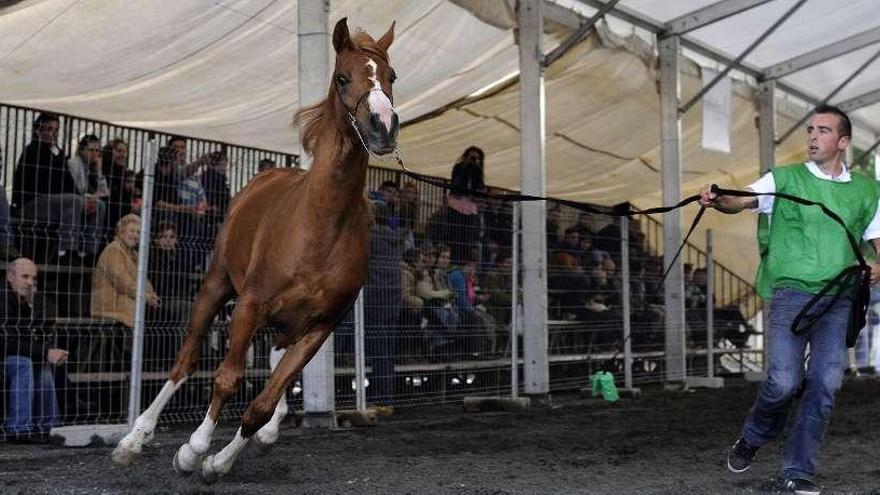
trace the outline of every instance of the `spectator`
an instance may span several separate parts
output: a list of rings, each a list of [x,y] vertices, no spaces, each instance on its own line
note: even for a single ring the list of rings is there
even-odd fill
[[[367,394],[379,414],[390,415],[393,411],[395,346],[393,328],[397,321],[403,299],[401,288],[401,264],[403,257],[403,241],[400,230],[392,228],[388,223],[391,210],[389,205],[373,203],[374,221],[370,234],[370,258],[368,268],[368,280],[364,288],[365,324],[365,343],[367,360],[372,369],[373,380]]]
[[[190,270],[192,263],[187,260],[187,256],[177,246],[178,239],[176,226],[169,222],[163,222],[158,225],[154,239],[154,249],[150,252],[149,263],[149,279],[153,282],[157,295],[162,302],[161,309],[161,320],[178,323],[187,321],[192,304],[192,283],[190,277]]]
[[[258,173],[276,167],[276,163],[272,160],[267,158],[262,158],[258,163],[258,170],[257,168]]]
[[[474,343],[470,351],[478,353],[495,348],[495,336],[494,319],[482,308],[478,308],[479,285],[476,277],[477,269],[477,258],[472,254],[465,258],[464,262],[458,267],[453,268],[450,272],[448,277],[450,286],[455,294],[455,304],[458,310],[460,325],[463,329],[472,331],[470,338]]]
[[[419,191],[417,186],[413,181],[408,181],[403,184],[399,194],[399,213],[401,217],[404,230],[404,236],[405,246],[407,249],[416,247],[417,240],[422,238],[424,234],[420,220],[419,209],[420,205],[419,196]]]
[[[42,113],[34,121],[31,141],[20,156],[13,178],[13,214],[22,219],[40,226],[45,224],[57,226],[59,230],[57,252],[58,260],[65,260],[69,253],[78,252],[82,258],[96,250],[98,245],[95,238],[87,245],[81,245],[81,236],[87,211],[94,215],[99,211],[96,199],[77,192],[77,185],[72,176],[63,152],[57,145],[59,116],[49,113]]]
[[[400,324],[408,333],[413,335],[422,329],[424,301],[416,295],[416,286],[421,254],[418,249],[414,248],[405,250],[401,267],[401,284],[403,303],[403,307],[400,313],[399,320]]]
[[[486,187],[484,179],[484,162],[485,154],[479,147],[473,146],[469,146],[465,151],[453,167],[451,178],[451,194],[458,196],[469,196],[475,193],[482,193],[486,192]]]
[[[562,215],[562,207],[557,203],[552,203],[547,210],[546,227],[546,247],[548,252],[552,252],[559,248],[561,243],[561,239],[559,235],[560,223]]]
[[[92,287],[91,312],[93,316],[112,319],[131,329],[134,325],[137,270],[137,251],[140,235],[140,217],[134,214],[129,214],[119,220],[116,230],[116,237],[101,253],[93,276]],[[146,286],[146,300],[148,307],[155,310],[159,308],[160,300],[152,285],[148,282]]]
[[[111,240],[116,224],[120,218],[132,212],[133,201],[138,192],[135,185],[135,175],[128,167],[129,150],[128,145],[125,141],[119,138],[115,138],[103,148],[103,172],[107,180],[110,192],[105,219],[105,230],[110,236]]]
[[[106,205],[110,195],[108,183],[102,172],[102,150],[100,146],[100,140],[97,136],[90,134],[82,137],[78,144],[76,155],[69,159],[67,165],[75,186],[75,192],[86,199],[86,204],[83,233],[85,242],[93,243],[93,248],[88,250],[88,254],[97,254],[106,212]]]
[[[55,388],[53,367],[65,363],[68,357],[68,351],[54,346],[55,336],[41,306],[35,299],[36,292],[37,266],[28,258],[19,258],[8,265],[5,288],[0,296],[0,325],[4,329],[5,337],[0,343],[5,363],[6,388],[9,392],[6,421],[4,426],[10,443],[36,443],[47,441],[50,428],[59,425],[59,406]]]
[[[479,240],[481,220],[477,210],[476,204],[469,199],[448,195],[446,204],[430,217],[428,228],[428,241],[435,245],[443,243],[450,246],[452,259],[454,263],[459,263],[476,247]]]
[[[421,252],[421,271],[417,276],[416,294],[424,301],[424,305],[428,314],[436,325],[440,327],[442,333],[450,334],[455,331],[459,320],[458,313],[453,303],[455,295],[449,288],[445,275],[449,265],[450,250],[445,246],[439,245],[436,251],[436,262],[432,268],[430,261],[435,253],[423,248]]]
[[[379,187],[377,191],[374,191],[369,194],[369,198],[376,204],[387,206],[388,224],[395,229],[401,227],[401,218],[398,211],[399,207],[399,196],[400,192],[399,187],[395,181],[384,181]]]
[[[206,166],[201,177],[201,183],[207,199],[208,223],[207,234],[209,239],[213,239],[226,214],[231,199],[231,195],[227,177],[228,160],[225,152],[218,151],[209,154]]]
[[[0,260],[7,261],[11,261],[21,256],[13,243],[13,238],[11,228],[11,216],[10,207],[4,190],[0,196]],[[3,161],[3,155],[2,148],[0,148],[0,174],[5,174],[5,169]]]

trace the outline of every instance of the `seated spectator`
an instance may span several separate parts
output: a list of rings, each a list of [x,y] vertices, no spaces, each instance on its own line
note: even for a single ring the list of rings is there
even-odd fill
[[[88,250],[89,254],[97,254],[99,244],[103,245],[101,233],[104,223],[107,202],[110,196],[109,186],[102,170],[102,151],[99,137],[90,134],[83,137],[79,141],[76,155],[68,159],[68,167],[70,174],[73,179],[76,193],[86,198],[86,207],[83,231],[84,242],[94,243],[94,249]]]
[[[421,249],[420,264],[421,271],[417,274],[416,295],[424,301],[424,305],[429,317],[441,328],[442,333],[450,334],[455,331],[459,320],[458,313],[453,303],[455,295],[448,287],[448,282],[438,286],[435,280],[445,278],[445,274],[449,264],[449,249],[442,245],[437,248],[437,261],[432,270],[430,259],[434,257],[432,252],[425,248]],[[440,271],[444,275],[436,278],[431,274],[435,270]]]
[[[400,324],[408,333],[413,334],[420,333],[423,328],[423,317],[424,301],[416,294],[417,274],[420,270],[420,261],[421,253],[417,248],[405,250],[401,264],[401,287],[403,303],[399,318]],[[424,325],[427,326],[427,320],[424,320]]]
[[[276,167],[276,163],[272,160],[267,158],[262,158],[258,163],[257,173]]]
[[[387,206],[388,223],[392,228],[396,229],[401,227],[401,218],[398,211],[399,207],[399,187],[395,181],[384,181],[379,187],[377,191],[370,192],[368,196],[375,204]]]
[[[562,215],[562,207],[557,203],[550,203],[547,209],[546,226],[546,247],[548,251],[552,253],[560,247],[561,241],[559,233],[560,223]]]
[[[469,336],[474,343],[469,352],[481,353],[495,348],[496,329],[494,319],[482,308],[478,307],[479,301],[479,284],[477,278],[477,262],[476,257],[472,252],[461,265],[452,269],[448,275],[449,284],[455,295],[455,304],[458,310],[460,325],[461,330],[470,332]]]
[[[21,154],[13,178],[13,200],[12,209],[14,215],[37,226],[51,225],[58,228],[58,238],[57,255],[59,260],[66,260],[68,255],[78,252],[81,258],[97,251],[99,244],[97,239],[89,238],[83,243],[84,226],[96,223],[87,220],[103,213],[99,208],[97,198],[78,192],[78,186],[71,174],[65,155],[57,145],[59,116],[49,113],[42,113],[34,121],[31,141]]]
[[[406,249],[415,248],[417,243],[424,235],[419,213],[420,206],[418,186],[413,181],[408,181],[403,184],[399,194],[399,213],[401,218]]]
[[[207,165],[203,171],[201,178],[201,183],[205,193],[207,202],[207,216],[208,224],[207,233],[209,240],[213,239],[224,219],[231,199],[231,195],[227,177],[228,160],[225,152],[219,151],[208,154]]]
[[[149,279],[153,282],[157,295],[162,302],[160,319],[164,322],[185,322],[189,316],[192,304],[192,281],[190,277],[192,263],[187,259],[187,255],[177,247],[178,238],[176,226],[169,222],[162,222],[157,227],[152,250],[149,259]]]
[[[140,237],[140,217],[130,213],[118,221],[114,240],[102,251],[93,275],[92,285],[91,316],[112,319],[131,329],[134,325],[137,272],[137,250]],[[146,286],[146,301],[149,308],[158,309],[160,305],[160,300],[152,285],[148,282]]]
[[[4,331],[4,337],[0,342],[4,364],[6,388],[9,392],[6,418],[4,428],[8,435],[7,440],[12,443],[26,443],[45,442],[52,427],[59,425],[59,405],[56,393],[53,368],[68,361],[68,351],[54,346],[55,336],[40,304],[35,299],[36,292],[37,266],[28,258],[20,258],[7,265],[6,283],[0,297],[0,326]]]

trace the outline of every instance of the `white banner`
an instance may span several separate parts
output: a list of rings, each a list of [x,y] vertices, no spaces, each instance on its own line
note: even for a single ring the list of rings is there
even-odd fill
[[[724,77],[709,91],[704,95],[702,103],[703,112],[702,133],[702,148],[730,154],[731,117],[732,113],[732,87],[730,78]],[[718,74],[716,70],[702,67],[702,82],[704,87],[710,83]]]

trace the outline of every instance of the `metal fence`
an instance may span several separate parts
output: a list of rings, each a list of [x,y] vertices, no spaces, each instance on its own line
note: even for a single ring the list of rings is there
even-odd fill
[[[448,196],[442,188],[410,181],[395,170],[370,167],[366,181],[375,219],[371,234],[370,278],[363,292],[361,310],[348,316],[334,333],[336,408],[351,408],[368,403],[399,406],[454,401],[469,395],[510,395],[517,392],[523,357],[516,324],[518,207],[514,204]],[[4,248],[11,246],[38,263],[37,290],[33,307],[50,322],[54,346],[71,352],[67,364],[45,368],[54,376],[63,424],[122,423],[127,411],[132,345],[133,294],[121,280],[136,264],[136,255],[115,232],[116,221],[140,208],[138,172],[143,170],[151,134],[161,148],[170,145],[170,135],[61,115],[53,159],[44,155],[28,164],[28,147],[35,139],[36,110],[0,105],[0,142],[6,200],[21,198],[19,168],[32,165],[48,177],[70,170],[67,158],[81,154],[77,145],[84,134],[96,134],[101,151],[101,166],[82,159],[96,170],[84,193],[102,207],[81,208],[74,238],[86,247],[90,239],[97,249],[60,254],[59,248],[71,233],[56,217],[27,216],[22,205],[15,203]],[[609,368],[624,373],[628,384],[664,380],[662,261],[648,239],[657,228],[652,219],[626,224],[582,215],[550,202],[547,220],[550,384],[553,391],[585,387],[593,370]],[[154,204],[150,242],[148,279],[157,298],[146,309],[142,403],[145,407],[163,384],[185,330],[185,320],[211,254],[212,239],[222,219],[225,202],[250,180],[264,158],[286,167],[298,162],[290,155],[189,138],[183,150],[162,149],[159,159],[177,160],[168,173],[171,187],[157,175]],[[749,350],[757,345],[750,329],[758,310],[752,287],[716,263],[707,264],[714,268],[716,301],[713,325],[706,321],[706,284],[696,275],[688,284],[689,374],[707,374],[707,328],[716,328],[712,372],[739,372],[761,363]],[[212,373],[225,354],[233,301],[220,312],[202,344],[198,369],[164,411],[163,422],[201,420],[213,388]],[[276,329],[260,330],[248,354],[245,377],[238,395],[226,405],[224,416],[237,417],[262,388],[269,371],[269,352]],[[34,325],[6,320],[0,339],[5,350],[0,406],[4,418],[9,417],[13,374],[8,351],[28,339]],[[689,246],[685,259],[697,269],[707,266],[706,254]],[[302,387],[298,381],[287,396],[292,408],[301,408]],[[111,194],[101,197],[98,190],[97,169],[101,168]],[[117,137],[129,153],[114,155]],[[38,184],[44,195],[59,192]]]

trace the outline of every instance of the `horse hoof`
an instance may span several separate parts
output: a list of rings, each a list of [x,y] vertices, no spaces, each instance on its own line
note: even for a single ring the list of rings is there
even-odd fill
[[[214,470],[212,464],[213,464],[214,456],[209,456],[202,462],[202,469],[200,477],[202,482],[206,484],[211,484],[215,483],[219,480],[222,475],[218,471]]]
[[[253,448],[257,456],[261,456],[260,457],[268,455],[272,448],[275,443],[266,443],[261,440],[257,434],[253,438]]]
[[[111,452],[111,458],[113,463],[120,466],[128,466],[132,464],[134,460],[137,455],[138,454],[120,445],[119,445]]]
[[[194,470],[198,463],[199,457],[189,446],[189,444],[183,444],[175,454],[172,463],[174,470],[179,473],[185,475],[191,474]]]

